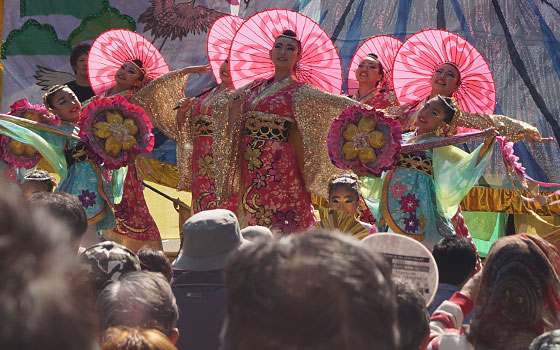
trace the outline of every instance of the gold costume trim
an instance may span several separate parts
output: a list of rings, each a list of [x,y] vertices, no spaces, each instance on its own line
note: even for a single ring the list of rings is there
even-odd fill
[[[288,142],[289,134],[292,123],[291,121],[281,116],[254,111],[246,113],[247,117],[245,123],[245,127],[247,135],[258,139],[269,139],[285,143]]]
[[[433,174],[432,159],[429,157],[421,155],[416,155],[401,153],[396,163],[395,167],[413,170],[423,173],[427,175],[433,179]]]
[[[199,115],[194,118],[193,127],[193,137],[206,136],[211,136],[212,134],[212,117],[208,115]]]

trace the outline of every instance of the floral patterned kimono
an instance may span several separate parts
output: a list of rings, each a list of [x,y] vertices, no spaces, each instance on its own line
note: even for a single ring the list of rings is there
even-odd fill
[[[173,125],[162,129],[168,137],[176,141],[177,145],[177,162],[179,177],[178,190],[192,191],[192,205],[194,213],[206,210],[218,208],[215,193],[215,176],[212,149],[213,141],[212,118],[213,120],[211,103],[220,94],[232,89],[219,90],[219,87],[215,87],[200,95],[191,109],[188,113],[187,122],[183,125]],[[235,196],[219,207],[237,212],[237,196]],[[172,119],[168,123],[175,123]]]
[[[113,209],[116,221],[116,226],[110,230],[103,231],[103,238],[111,240],[124,245],[130,249],[136,251],[145,245],[151,246],[157,249],[162,249],[161,237],[157,226],[153,218],[150,213],[143,194],[144,187],[135,163],[128,165],[128,170],[124,183],[122,199],[120,203],[114,205]],[[119,93],[130,101],[132,97],[132,90]],[[96,98],[110,98],[107,92]]]
[[[381,224],[385,223],[392,232],[403,234],[422,242],[431,249],[435,243],[445,236],[455,234],[451,218],[456,214],[461,200],[476,183],[485,170],[488,161],[492,153],[492,148],[478,161],[481,145],[476,150],[469,154],[453,146],[445,146],[426,151],[407,153],[401,153],[394,168],[386,172],[380,177],[362,177],[362,193],[373,214],[383,220],[378,220],[378,229]],[[406,143],[410,144],[441,140],[441,136],[420,135],[415,137],[410,133],[402,136]]]
[[[111,228],[115,226],[115,218],[113,214],[112,207],[114,200],[112,184],[112,172],[104,172],[102,168],[87,157],[86,146],[76,139],[55,135],[49,139],[53,140],[55,136],[59,145],[64,151],[68,165],[68,177],[59,183],[55,191],[69,193],[75,195],[80,201],[85,208],[88,221],[88,225],[96,224],[97,231]],[[77,134],[78,127],[74,124],[62,122],[58,128],[69,133],[73,132]]]
[[[249,85],[250,93],[241,117],[237,121],[233,130],[228,128],[227,123],[218,125],[215,137],[214,157],[217,176],[216,184],[218,197],[226,198],[238,188],[240,205],[238,216],[242,225],[263,225],[286,234],[308,229],[316,223],[310,192],[321,194],[326,198],[327,179],[330,175],[340,173],[329,161],[325,140],[332,120],[346,107],[355,104],[351,99],[321,92],[310,85],[299,82],[289,76],[279,81],[271,84],[263,80],[256,81]],[[225,101],[218,101],[213,112],[226,114],[227,109]]]

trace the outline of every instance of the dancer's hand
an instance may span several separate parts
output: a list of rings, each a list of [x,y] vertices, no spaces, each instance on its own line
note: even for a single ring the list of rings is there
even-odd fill
[[[206,73],[211,71],[211,65],[209,64],[205,65],[193,66],[187,67],[189,68],[189,72],[193,73],[200,74]]]
[[[179,102],[179,109],[177,110],[176,117],[177,124],[180,126],[184,124],[186,121],[187,116],[188,112],[190,109],[194,104],[196,100],[196,98],[182,98]]]
[[[249,90],[235,90],[230,94],[228,103],[228,107],[232,110],[240,111],[242,105],[247,101],[249,94]]]

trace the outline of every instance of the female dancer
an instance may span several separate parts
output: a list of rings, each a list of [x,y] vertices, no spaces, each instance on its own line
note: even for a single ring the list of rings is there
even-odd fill
[[[212,126],[213,120],[211,104],[218,95],[231,91],[233,87],[230,77],[228,59],[221,64],[219,73],[222,82],[217,86],[204,92],[196,98],[184,99],[179,102],[180,107],[176,114],[177,124],[176,132],[168,136],[177,142],[177,163],[179,171],[179,190],[192,191],[192,205],[194,213],[204,210],[217,208],[215,193],[215,180],[214,163],[212,154],[213,134]],[[237,212],[237,197],[234,198],[220,207]],[[198,74],[210,69],[210,66],[198,70]]]
[[[383,109],[397,105],[397,101],[393,91],[389,86],[385,80],[383,65],[376,54],[370,53],[361,60],[355,72],[356,79],[359,84],[358,91],[350,98],[370,106],[376,109]]]
[[[52,147],[60,151],[61,157],[66,159],[68,170],[68,177],[59,183],[56,191],[65,192],[75,195],[84,206],[88,220],[88,229],[82,238],[81,245],[86,247],[99,242],[101,231],[115,226],[115,220],[112,209],[114,196],[112,186],[112,182],[102,175],[104,171],[102,167],[88,158],[85,144],[77,139],[54,134],[40,133]],[[54,85],[43,96],[44,105],[62,121],[58,128],[68,134],[77,134],[78,128],[76,122],[80,119],[81,103],[71,89],[64,85]]]
[[[331,122],[343,109],[356,103],[350,99],[319,91],[310,85],[297,81],[294,75],[296,66],[302,55],[302,45],[292,30],[286,30],[276,38],[269,54],[275,69],[273,78],[266,80],[258,80],[230,95],[229,103],[225,98],[217,100],[212,107],[217,123],[214,135],[214,161],[216,176],[216,194],[220,201],[229,198],[235,193],[239,193],[239,207],[238,216],[242,225],[255,225],[268,226],[285,234],[307,229],[315,224],[316,220],[311,202],[310,192],[326,195],[325,191],[327,180],[332,174],[340,173],[330,163],[324,142]]]
[[[116,222],[116,226],[112,229],[103,232],[103,238],[122,244],[134,251],[139,250],[143,245],[151,246],[158,249],[162,249],[161,237],[156,224],[148,209],[143,193],[144,187],[140,178],[135,164],[129,164],[127,174],[124,182],[123,195],[121,202],[113,206]],[[146,77],[146,73],[142,61],[138,59],[124,61],[122,65],[115,73],[115,85],[100,95],[93,98],[111,97],[118,94],[126,98],[133,103],[132,99],[132,95],[146,85],[149,81]]]
[[[489,146],[493,145],[494,137],[490,137],[470,155],[453,146],[445,146],[426,151],[420,151],[408,153],[401,153],[395,167],[378,178],[374,177],[365,177],[361,180],[364,184],[362,193],[373,214],[378,220],[378,229],[386,223],[390,231],[406,235],[421,241],[430,249],[445,235],[456,234],[450,219],[456,214],[460,201],[476,183],[483,173],[492,150]],[[452,99],[438,95],[426,102],[418,114],[416,131],[402,136],[405,144],[417,144],[443,139],[444,130],[448,129],[461,112]]]
[[[344,211],[355,218],[359,214],[360,194],[360,182],[357,176],[353,174],[343,174],[339,176],[335,176],[330,180],[328,185],[329,203],[329,207]],[[359,222],[369,234],[377,232],[376,227],[366,222],[360,221]]]

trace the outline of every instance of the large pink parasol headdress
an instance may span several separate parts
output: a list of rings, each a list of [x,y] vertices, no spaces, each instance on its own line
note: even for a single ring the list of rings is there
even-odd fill
[[[458,89],[453,95],[462,110],[472,113],[494,113],[496,95],[493,77],[488,65],[482,56],[473,45],[459,35],[443,30],[430,29],[419,32],[411,36],[403,43],[396,56],[393,68],[393,81],[395,94],[400,105],[425,99],[431,92],[430,80],[434,73],[441,64],[452,61],[459,69],[461,76],[461,83]]]
[[[393,88],[393,64],[397,53],[402,44],[401,41],[393,37],[385,35],[378,35],[368,39],[358,47],[351,61],[347,75],[348,94],[353,95],[358,91],[359,84],[355,77],[355,72],[362,59],[371,53],[376,54],[383,68],[385,82],[390,90]]]
[[[312,84],[328,92],[340,95],[342,84],[342,71],[339,55],[333,43],[327,34],[319,25],[309,18],[297,12],[284,9],[272,9],[256,13],[244,22],[237,32],[232,43],[230,53],[230,73],[234,87],[239,88],[259,78],[269,79],[274,73],[274,65],[269,56],[269,52],[272,48],[275,40],[284,30],[291,30],[295,32],[302,45],[302,56],[295,73],[298,80]]]
[[[153,44],[141,35],[125,29],[115,29],[104,32],[96,38],[91,47],[88,58],[88,73],[91,86],[95,94],[99,94],[109,89],[115,85],[115,73],[125,62],[136,59],[142,61],[145,74],[145,80],[152,80],[163,74],[169,72],[169,68],[163,57]]]
[[[208,32],[207,45],[207,53],[214,77],[217,82],[221,83],[220,75],[219,72],[221,64],[228,58],[232,41],[237,31],[245,20],[239,16],[227,15],[219,18],[214,22]]]

